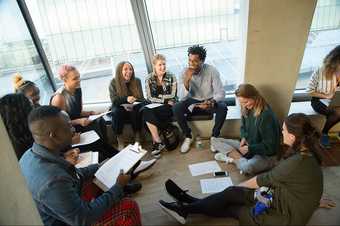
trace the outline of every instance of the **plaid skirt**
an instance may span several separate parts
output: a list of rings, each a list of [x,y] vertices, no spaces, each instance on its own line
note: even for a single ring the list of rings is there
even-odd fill
[[[140,211],[137,202],[131,199],[124,198],[110,209],[93,225],[96,226],[142,226]],[[97,186],[92,183],[89,183],[84,186],[82,194],[82,200],[90,201],[100,195],[102,192]]]

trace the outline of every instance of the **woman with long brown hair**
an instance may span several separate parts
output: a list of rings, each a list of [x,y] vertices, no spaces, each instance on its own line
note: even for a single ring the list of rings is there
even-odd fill
[[[328,54],[323,61],[323,65],[314,72],[311,77],[308,86],[306,90],[312,98],[311,105],[315,111],[321,114],[326,116],[326,121],[324,126],[322,130],[322,134],[320,142],[324,148],[331,148],[328,136],[328,132],[334,125],[340,121],[340,106],[334,107],[328,107],[330,101],[333,97],[340,83],[340,45],[331,50]]]
[[[241,225],[306,225],[314,211],[318,208],[323,189],[323,174],[320,166],[319,147],[318,143],[319,135],[309,119],[306,115],[300,113],[288,116],[284,121],[282,129],[283,140],[284,144],[288,146],[288,151],[278,165],[271,170],[256,176],[236,186],[232,186],[227,188],[223,191],[201,199],[196,198],[189,195],[170,180],[166,182],[166,189],[171,196],[178,202],[170,203],[159,201],[163,210],[178,221],[184,224],[189,214],[203,214],[214,217],[232,217],[238,219]]]
[[[244,173],[253,175],[263,171],[268,170],[274,166],[276,153],[279,149],[280,141],[280,127],[276,116],[259,92],[252,84],[241,84],[235,92],[235,94],[241,106],[242,117],[241,122],[240,134],[241,142],[236,142],[234,141],[229,143],[235,150],[229,153],[229,161],[234,162],[239,169]],[[222,153],[217,153],[215,159],[228,159]]]
[[[126,61],[123,61],[118,64],[116,68],[115,78],[112,79],[109,87],[110,97],[112,104],[112,127],[114,132],[117,136],[118,144],[119,148],[117,149],[122,149],[124,146],[124,141],[121,136],[123,129],[125,123],[131,123],[132,126],[135,133],[135,140],[139,141],[140,137],[140,133],[142,126],[142,115],[140,111],[141,107],[144,105],[143,103],[137,104],[136,103],[144,101],[144,98],[140,79],[135,77],[134,69],[131,63]]]

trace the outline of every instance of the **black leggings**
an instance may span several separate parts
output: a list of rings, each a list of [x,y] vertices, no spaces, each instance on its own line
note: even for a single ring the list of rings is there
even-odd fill
[[[311,105],[314,110],[320,114],[325,115],[326,117],[326,122],[322,130],[322,133],[328,133],[329,130],[336,124],[340,121],[340,109],[338,108],[330,108],[328,107],[319,100],[321,99],[314,97],[312,97],[311,101]]]
[[[166,125],[170,122],[171,122],[173,114],[172,109],[173,108],[169,105],[166,104],[155,108],[150,109],[146,107],[145,106],[142,112],[143,112],[143,117],[144,121],[152,124],[156,126],[157,128],[164,129]]]
[[[240,218],[240,211],[242,207],[247,206],[255,206],[254,195],[254,190],[242,187],[235,186],[231,186],[224,190],[225,191],[220,192],[199,200],[193,203],[183,205],[183,210],[188,214],[203,214],[208,216],[217,217],[232,217],[238,219]]]
[[[128,111],[121,106],[112,106],[112,114],[111,112],[112,118],[112,128],[116,135],[118,135],[122,134],[124,125],[125,124],[130,122],[134,131],[141,131],[142,125],[143,124],[142,120],[142,116],[141,109],[144,105],[143,103],[133,106],[133,110],[132,111]]]

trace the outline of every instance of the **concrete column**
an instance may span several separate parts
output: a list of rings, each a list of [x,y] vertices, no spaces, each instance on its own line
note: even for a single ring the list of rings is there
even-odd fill
[[[27,188],[25,180],[21,173],[16,156],[1,117],[0,118],[0,144],[1,148],[0,155],[0,176],[1,180],[0,187],[0,225],[42,225],[41,219],[31,195],[31,194]]]
[[[284,118],[288,113],[296,83],[306,44],[317,0],[249,0],[249,6],[248,29],[246,51],[245,74],[244,81],[255,85],[266,99],[280,119]]]

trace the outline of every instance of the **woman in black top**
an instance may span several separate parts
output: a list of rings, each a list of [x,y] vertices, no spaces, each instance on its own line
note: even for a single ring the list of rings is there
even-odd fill
[[[131,63],[126,61],[122,61],[117,65],[116,70],[115,77],[112,79],[109,87],[110,97],[112,104],[112,127],[114,132],[117,136],[118,143],[119,147],[118,149],[122,149],[124,146],[124,142],[122,136],[123,128],[125,123],[131,123],[133,129],[135,133],[135,140],[140,142],[140,133],[142,126],[142,116],[140,111],[144,104],[145,99],[144,98],[140,79],[135,77],[134,69]],[[136,104],[141,101],[143,103]]]
[[[151,108],[145,107],[143,110],[143,117],[150,132],[152,136],[153,141],[152,154],[158,156],[165,147],[160,138],[159,129],[165,129],[165,128],[171,120],[173,115],[172,106],[176,103],[177,99],[177,83],[176,76],[170,72],[166,71],[166,58],[160,54],[156,54],[153,58],[153,72],[148,75],[145,82],[146,87],[147,99],[149,102],[163,104],[160,106],[155,108]]]
[[[203,214],[216,217],[232,217],[240,220],[240,225],[305,225],[316,209],[318,208],[323,189],[323,177],[320,165],[321,161],[319,154],[320,149],[318,140],[320,136],[306,115],[301,114],[292,114],[285,119],[282,130],[284,142],[289,148],[284,154],[284,159],[275,167],[271,171],[263,173],[255,177],[236,186],[229,187],[223,191],[212,195],[202,199],[195,198],[188,195],[175,184],[171,180],[166,183],[168,193],[180,202],[170,203],[160,201],[161,207],[170,215],[174,217],[182,223],[185,223],[186,217],[191,214]],[[258,189],[262,187],[261,191],[266,190],[265,194]],[[258,209],[260,201],[262,206]],[[256,203],[258,203],[256,208],[254,208]]]

